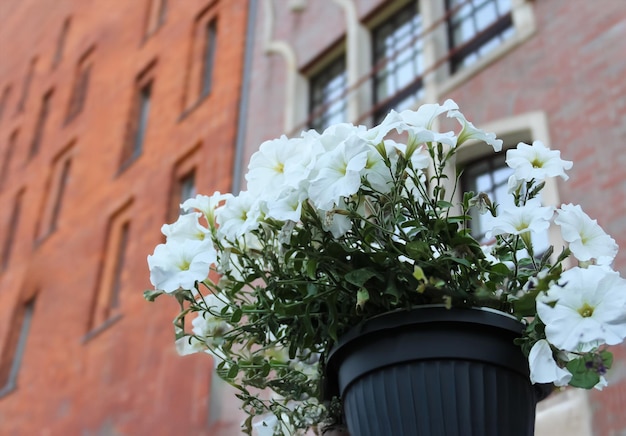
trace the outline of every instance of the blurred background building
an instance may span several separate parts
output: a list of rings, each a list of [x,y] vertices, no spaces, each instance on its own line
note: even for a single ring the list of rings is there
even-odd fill
[[[0,375],[0,433],[10,435],[236,435],[240,419],[234,398],[213,379],[210,359],[204,356],[177,357],[169,324],[178,308],[171,298],[147,304],[141,292],[149,287],[146,257],[161,240],[160,224],[175,220],[180,202],[196,193],[245,189],[243,177],[249,157],[265,139],[344,121],[372,125],[388,111],[453,98],[472,122],[503,137],[506,148],[540,139],[574,163],[569,182],[558,180],[546,188],[545,204],[579,203],[623,247],[613,267],[626,277],[626,83],[626,3],[622,0],[188,0],[87,1],[69,0],[0,0]],[[613,347],[616,359],[604,392],[565,390],[540,403],[536,435],[626,435],[626,347]],[[460,150],[457,165],[465,170],[464,188],[489,192],[497,201],[508,176],[502,162],[477,145]],[[545,236],[558,245],[557,234]],[[473,230],[480,236],[480,220]]]

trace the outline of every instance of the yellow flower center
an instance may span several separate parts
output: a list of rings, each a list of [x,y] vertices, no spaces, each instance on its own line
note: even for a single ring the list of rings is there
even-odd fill
[[[186,260],[183,260],[179,265],[179,267],[181,271],[185,271],[189,270],[190,264],[190,262]]]
[[[535,168],[542,168],[544,163],[537,158],[535,158],[531,163],[534,169]]]
[[[587,318],[592,316],[594,311],[594,307],[590,306],[588,303],[584,303],[582,307],[578,309],[579,314],[583,317]]]
[[[274,168],[274,170],[278,173],[283,173],[284,171],[284,163],[280,162],[278,162]]]

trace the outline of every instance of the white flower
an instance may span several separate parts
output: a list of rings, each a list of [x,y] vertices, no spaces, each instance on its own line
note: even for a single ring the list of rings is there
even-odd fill
[[[278,425],[278,421],[277,417],[273,414],[263,415],[259,420],[252,423],[252,427],[255,432],[256,436],[273,436],[275,430]]]
[[[187,212],[194,210],[198,210],[203,214],[210,225],[213,225],[215,220],[214,213],[215,209],[219,207],[222,202],[233,196],[231,193],[223,194],[216,190],[212,196],[198,195],[194,198],[188,199],[180,205],[183,210]]]
[[[492,226],[491,233],[493,236],[505,234],[520,235],[529,232],[540,232],[548,230],[553,213],[553,208],[548,206],[543,207],[538,199],[531,199],[524,206],[516,207],[511,207],[498,214],[492,221]]]
[[[604,376],[600,376],[600,380],[594,387],[594,389],[601,391],[604,390],[602,389],[608,385],[606,378]]]
[[[272,201],[268,201],[266,215],[267,217],[282,221],[291,221],[298,222],[300,219],[302,206],[302,202],[306,199],[306,193],[293,190],[292,191],[283,193],[282,196]]]
[[[242,191],[239,195],[228,199],[223,207],[216,210],[216,220],[219,226],[218,233],[223,236],[228,240],[232,241],[257,228],[262,218],[261,205],[258,198],[254,196],[248,191]]]
[[[258,151],[253,154],[250,160],[248,168],[248,172],[245,177],[247,181],[249,191],[256,195],[260,195],[268,199],[273,199],[279,196],[285,187],[295,183],[287,183],[287,174],[290,161],[298,161],[300,157],[298,144],[303,141],[297,138],[293,139],[289,139],[284,135],[277,139],[266,141],[262,143]]]
[[[200,213],[190,213],[188,214],[180,215],[176,223],[163,225],[161,229],[162,234],[166,236],[168,241],[176,241],[183,242],[187,240],[198,240],[202,241],[206,238],[210,237],[210,232],[203,226],[199,223],[198,218],[203,215]]]
[[[603,267],[593,265],[587,268],[576,267],[562,273],[560,280],[549,288],[546,295],[537,298],[537,313],[546,326],[545,331],[547,340],[561,350],[587,352],[601,344],[616,345],[623,341],[626,336],[626,280],[621,278],[618,273]]]
[[[206,350],[206,344],[202,341],[193,336],[183,336],[175,341],[175,345],[178,355],[183,356],[196,353],[201,352]]]
[[[329,210],[338,203],[341,197],[354,195],[361,187],[361,171],[366,167],[368,156],[368,148],[358,137],[354,137],[349,141],[341,142],[335,149],[323,155],[317,162],[318,175],[311,183],[309,190],[309,197],[319,209]]]
[[[534,141],[532,145],[533,146],[520,142],[516,149],[508,150],[506,154],[506,162],[509,167],[515,170],[514,176],[517,181],[543,180],[547,177],[554,177],[559,176],[566,180],[569,178],[564,171],[571,169],[573,165],[571,161],[565,161],[560,158],[560,151],[548,149],[541,141]]]
[[[458,105],[451,99],[447,99],[442,105],[436,104],[426,104],[422,105],[415,111],[406,110],[400,113],[400,117],[408,124],[418,127],[422,127],[426,129],[431,129],[436,118],[443,113],[453,111],[458,109]]]
[[[188,240],[182,241],[172,240],[164,244],[160,244],[156,247],[153,255],[149,255],[147,259],[150,271],[150,279],[155,288],[170,293],[180,288],[190,290],[194,288],[195,282],[204,280],[208,275],[212,264],[216,262],[217,254],[210,240],[201,241],[195,240]]]
[[[457,110],[450,110],[447,115],[449,117],[456,118],[461,125],[462,129],[458,136],[458,145],[462,144],[468,140],[474,140],[483,141],[493,147],[494,151],[498,152],[502,150],[503,140],[497,139],[495,133],[488,133],[475,127],[471,122],[467,121],[464,115]]]
[[[221,345],[223,333],[227,331],[230,327],[230,325],[222,319],[215,316],[209,312],[205,311],[203,312],[198,312],[197,317],[192,320],[192,325],[193,327],[192,332],[207,343],[214,345]]]
[[[368,181],[368,182],[373,189],[381,193],[387,193],[391,188],[393,181],[391,172],[380,153],[375,148],[370,147],[367,153],[366,165],[361,172],[361,176]]]
[[[424,147],[419,147],[413,151],[410,157],[411,163],[414,170],[425,169],[429,167],[431,161],[429,156],[424,151]],[[386,140],[384,145],[392,147],[406,157],[407,149],[407,145],[402,143],[398,143],[392,140]]]
[[[563,239],[569,243],[569,248],[577,259],[581,261],[588,261],[592,259],[597,259],[599,264],[610,265],[617,253],[618,247],[615,241],[608,235],[603,230],[597,223],[597,220],[593,220],[585,213],[579,205],[565,204],[556,210],[558,215],[555,219],[555,223],[561,227],[561,232]]]
[[[558,366],[553,356],[552,350],[547,340],[541,339],[533,345],[528,357],[530,369],[530,379],[533,384],[538,383],[554,383],[555,386],[564,386],[568,384],[573,375],[567,370]]]
[[[339,238],[352,229],[352,223],[348,216],[340,212],[346,208],[345,201],[340,200],[337,208],[329,211],[322,210],[318,210],[318,214],[323,218],[322,224],[323,230],[331,232],[334,238]]]

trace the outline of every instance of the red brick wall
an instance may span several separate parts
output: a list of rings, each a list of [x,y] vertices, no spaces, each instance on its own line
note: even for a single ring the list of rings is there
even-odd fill
[[[27,0],[0,4],[0,92],[10,83],[12,91],[0,123],[0,159],[4,157],[9,136],[16,127],[20,129],[18,144],[0,198],[0,243],[7,235],[15,193],[26,188],[23,206],[8,269],[0,274],[0,349],[3,356],[17,327],[9,325],[16,306],[37,291],[34,315],[15,390],[0,398],[0,421],[3,434],[211,434],[208,412],[212,362],[205,356],[178,357],[174,351],[171,321],[178,310],[175,301],[164,299],[148,305],[141,292],[149,287],[146,257],[161,240],[159,229],[166,218],[172,171],[177,160],[199,143],[197,182],[199,192],[229,191],[236,135],[248,1],[242,0],[206,0],[168,1],[166,23],[147,39],[143,37],[148,0],[92,2],[61,0]],[[112,213],[132,198],[127,214],[131,217],[130,238],[124,269],[119,313],[122,317],[91,338],[86,337],[104,254],[106,227]],[[212,2],[218,13],[218,35],[211,94],[181,118],[194,17]],[[141,156],[122,172],[118,173],[137,75],[154,60],[154,80],[147,132]],[[57,229],[37,245],[33,241],[53,157],[74,140],[71,169]],[[82,112],[69,124],[64,124],[77,62],[90,46],[95,47],[87,99]],[[43,94],[54,87],[50,114],[39,153],[30,162],[26,159]],[[24,112],[16,115],[16,107],[29,62],[35,56],[39,57]],[[58,36],[66,17],[72,17],[62,61],[52,70]],[[226,427],[228,423],[215,422],[215,427]]]

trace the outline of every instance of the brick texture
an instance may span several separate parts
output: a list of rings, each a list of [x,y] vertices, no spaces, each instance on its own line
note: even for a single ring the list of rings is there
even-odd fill
[[[176,162],[198,144],[197,191],[230,190],[241,83],[247,11],[247,0],[208,0],[168,1],[165,23],[147,38],[143,37],[149,0],[92,2],[65,0],[27,0],[0,4],[0,89],[9,84],[13,87],[0,123],[0,159],[4,157],[9,136],[18,127],[20,134],[0,196],[0,242],[6,240],[15,194],[25,187],[25,194],[8,269],[0,273],[0,349],[4,360],[6,348],[19,326],[9,325],[14,310],[36,293],[35,311],[15,390],[0,397],[0,433],[7,435],[112,435],[234,434],[239,420],[238,416],[210,416],[209,407],[221,398],[210,398],[212,363],[206,356],[179,357],[174,350],[172,320],[178,309],[174,301],[165,299],[149,305],[141,295],[149,286],[146,257],[161,240],[159,230],[167,215],[172,172]],[[87,335],[104,253],[107,221],[116,210],[130,200],[129,212],[131,223],[120,296],[119,318],[108,325],[94,326],[98,333]],[[211,93],[182,116],[194,18],[212,2],[218,14],[218,35]],[[142,154],[121,173],[119,167],[138,73],[154,61],[151,105]],[[35,231],[53,158],[73,141],[72,164],[56,230],[35,245]],[[92,69],[84,109],[69,123],[64,123],[79,58],[93,46]],[[54,88],[51,107],[39,152],[30,160],[26,160],[43,94]],[[24,111],[15,111],[31,58],[38,58]],[[61,61],[52,68],[59,33],[67,16],[72,18]]]

